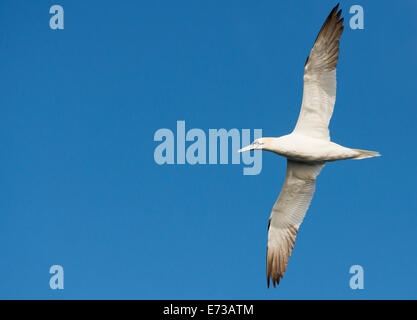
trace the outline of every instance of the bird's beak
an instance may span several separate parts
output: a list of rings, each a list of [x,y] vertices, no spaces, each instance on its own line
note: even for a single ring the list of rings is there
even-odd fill
[[[239,152],[243,152],[248,151],[256,148],[255,147],[252,143],[251,145],[245,147],[237,151]]]

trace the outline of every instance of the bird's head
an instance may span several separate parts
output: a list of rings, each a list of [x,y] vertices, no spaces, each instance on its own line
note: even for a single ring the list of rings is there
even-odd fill
[[[251,144],[237,151],[242,152],[252,150],[271,150],[272,144],[274,140],[274,138],[261,138],[257,139]]]

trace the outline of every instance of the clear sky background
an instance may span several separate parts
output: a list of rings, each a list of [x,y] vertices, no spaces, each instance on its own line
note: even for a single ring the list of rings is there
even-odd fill
[[[345,22],[338,67],[337,101],[330,128],[333,141],[349,147],[380,151],[384,157],[327,164],[318,178],[316,193],[299,233],[284,279],[277,289],[267,289],[265,261],[268,217],[285,178],[286,159],[264,152],[261,175],[243,176],[243,165],[157,165],[154,161],[154,132],[161,128],[176,129],[176,120],[185,120],[187,129],[200,128],[207,133],[209,128],[262,128],[264,136],[279,136],[291,132],[297,119],[302,95],[303,65],[319,30],[336,1],[35,1],[12,0],[0,3],[0,137],[1,145],[0,192],[0,299],[53,299],[356,299],[417,298],[417,264],[416,133],[417,1],[342,1]],[[365,30],[349,29],[349,7],[360,3],[365,10]],[[49,29],[50,5],[61,4],[65,11],[65,30]],[[56,263],[64,267],[64,291],[49,289],[49,268]],[[349,268],[358,263],[365,270],[365,290],[351,290]]]

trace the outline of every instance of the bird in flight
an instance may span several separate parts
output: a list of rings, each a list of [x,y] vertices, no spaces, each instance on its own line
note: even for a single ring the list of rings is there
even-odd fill
[[[343,20],[338,4],[333,9],[325,21],[317,37],[313,47],[305,63],[303,81],[303,98],[298,120],[292,133],[276,138],[258,138],[250,145],[239,150],[241,152],[252,150],[266,150],[287,158],[287,168],[285,182],[271,213],[268,226],[267,263],[267,284],[269,288],[271,279],[274,287],[279,283],[286,270],[288,261],[292,251],[298,231],[314,194],[316,178],[326,162],[349,159],[361,159],[380,156],[379,152],[347,148],[330,141],[328,125],[333,112],[336,94],[336,68],[339,51],[339,40],[343,31]]]

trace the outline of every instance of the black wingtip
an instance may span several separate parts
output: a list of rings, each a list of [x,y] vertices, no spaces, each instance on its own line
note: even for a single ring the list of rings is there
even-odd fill
[[[338,3],[331,11],[330,15],[329,16],[335,15],[339,18],[342,12],[342,9],[339,9],[339,7],[340,3]]]
[[[338,3],[331,11],[328,16],[326,20],[328,20],[332,18],[332,17],[336,15],[338,19],[340,18],[342,11],[342,9],[338,10],[340,3]]]
[[[332,16],[336,13],[337,13],[337,11],[339,7],[339,2],[331,11],[328,17],[328,18]]]

